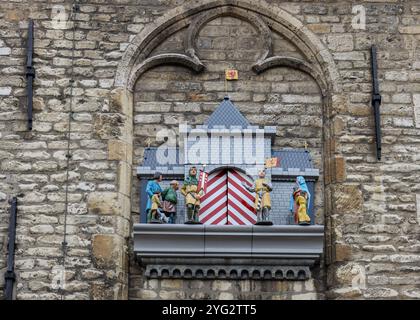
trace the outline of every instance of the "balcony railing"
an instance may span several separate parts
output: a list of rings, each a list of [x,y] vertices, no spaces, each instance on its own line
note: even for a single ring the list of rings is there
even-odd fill
[[[198,277],[223,278],[227,277],[240,278],[249,278],[307,279],[310,275],[310,268],[318,262],[323,251],[324,226],[320,225],[304,226],[293,225],[283,226],[236,226],[157,224],[134,224],[134,251],[138,262],[147,266],[145,275],[152,277],[175,278],[179,277],[190,278]]]

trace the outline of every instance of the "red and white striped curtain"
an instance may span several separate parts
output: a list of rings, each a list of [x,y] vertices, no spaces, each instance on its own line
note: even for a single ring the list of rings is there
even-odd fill
[[[245,174],[235,169],[224,169],[211,173],[208,178],[206,194],[202,198],[199,216],[201,222],[205,224],[220,225],[253,225],[256,221],[256,216],[254,208],[254,195],[245,189],[242,184],[244,183],[251,187],[253,183],[252,179]]]

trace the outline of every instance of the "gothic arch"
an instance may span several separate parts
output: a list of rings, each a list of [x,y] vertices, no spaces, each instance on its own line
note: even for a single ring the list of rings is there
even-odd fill
[[[171,35],[180,30],[189,27],[201,14],[210,17],[232,14],[250,21],[262,34],[271,29],[283,35],[300,49],[305,56],[306,60],[282,56],[271,56],[271,39],[265,41],[265,52],[252,67],[255,72],[260,73],[270,68],[282,66],[290,67],[304,72],[314,78],[321,90],[323,101],[323,150],[325,198],[325,214],[329,215],[334,208],[331,196],[331,188],[333,184],[344,180],[345,173],[336,168],[343,160],[334,146],[334,130],[332,124],[333,117],[345,107],[346,99],[341,92],[341,80],[335,63],[331,54],[318,38],[296,18],[286,11],[275,7],[262,0],[257,1],[251,0],[195,0],[186,3],[170,11],[147,26],[136,36],[128,46],[118,66],[114,82],[114,99],[125,117],[124,134],[120,139],[125,145],[123,153],[119,179],[119,188],[124,197],[121,207],[122,211],[129,210],[130,204],[129,193],[131,175],[133,126],[133,88],[138,78],[146,71],[156,66],[164,64],[176,64],[184,66],[200,73],[205,67],[196,55],[190,38],[185,40],[185,54],[167,53],[149,57],[155,47]],[[327,244],[326,255],[328,260],[330,256],[328,249],[331,245],[330,226],[326,223],[326,236]],[[198,34],[191,27],[187,34],[191,35]]]
[[[298,20],[285,10],[271,6],[263,1],[256,2],[249,0],[216,0],[209,2],[202,0],[198,0],[193,3],[187,3],[170,11],[140,32],[128,46],[118,67],[115,78],[115,87],[123,88],[131,91],[134,84],[132,79],[139,76],[139,69],[144,71],[156,65],[155,61],[148,66],[145,60],[153,47],[177,31],[196,22],[197,15],[202,13],[200,17],[207,21],[213,17],[230,14],[244,18],[253,24],[268,40],[265,41],[265,52],[253,68],[259,73],[269,67],[286,65],[291,66],[311,75],[317,82],[325,97],[327,89],[331,94],[340,92],[340,78],[334,60],[329,52],[317,37]],[[310,62],[311,70],[305,67],[305,60],[296,64],[294,60],[288,61],[288,57],[280,57],[283,59],[274,59],[270,55],[271,51],[269,47],[271,42],[267,34],[268,27],[284,35],[290,40],[298,45]],[[187,39],[185,51],[196,63],[200,63],[194,52],[191,39]],[[200,28],[201,22],[197,28],[190,28],[188,35],[193,36],[198,32],[194,30]],[[172,63],[160,57],[161,63]],[[190,66],[189,60],[184,57],[185,65]]]
[[[189,26],[187,34],[185,38],[185,48],[187,53],[193,57],[196,57],[196,52],[195,41],[202,27],[210,21],[221,16],[226,16],[237,17],[247,21],[253,25],[259,32],[263,40],[263,53],[257,62],[263,61],[272,54],[272,39],[270,30],[266,24],[258,15],[237,7],[225,6],[226,7],[221,7],[204,12],[198,15]]]

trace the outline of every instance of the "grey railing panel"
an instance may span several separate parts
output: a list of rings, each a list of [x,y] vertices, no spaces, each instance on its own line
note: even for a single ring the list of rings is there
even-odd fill
[[[138,258],[181,258],[185,257],[198,258],[205,257],[213,259],[222,258],[260,259],[292,259],[296,261],[305,261],[305,264],[314,264],[319,258],[323,251],[323,241],[324,227],[319,225],[309,226],[228,226],[192,225],[145,224],[134,224],[134,252]]]
[[[226,225],[216,226],[207,225],[205,228],[205,256],[218,256],[222,257],[227,256],[227,257],[236,256],[251,256],[252,240],[252,226],[234,226]]]
[[[253,226],[252,256],[270,256],[274,254],[279,256],[288,257],[295,257],[308,255],[309,256],[319,256],[323,250],[323,234],[324,230],[323,226],[272,226],[268,228],[264,226]]]
[[[179,225],[157,224],[134,224],[134,250],[138,256],[194,256],[204,256],[204,225]]]

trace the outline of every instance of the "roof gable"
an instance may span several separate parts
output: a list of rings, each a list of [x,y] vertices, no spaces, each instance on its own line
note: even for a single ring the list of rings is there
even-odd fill
[[[205,123],[209,128],[213,128],[216,126],[223,126],[229,128],[232,126],[239,126],[243,128],[250,126],[250,124],[246,118],[244,117],[230,100],[229,97],[225,97],[222,102]]]
[[[272,156],[280,158],[280,167],[285,169],[292,168],[298,168],[302,170],[309,169],[313,169],[313,164],[311,156],[308,150],[303,149],[283,149],[279,150],[272,150]]]

